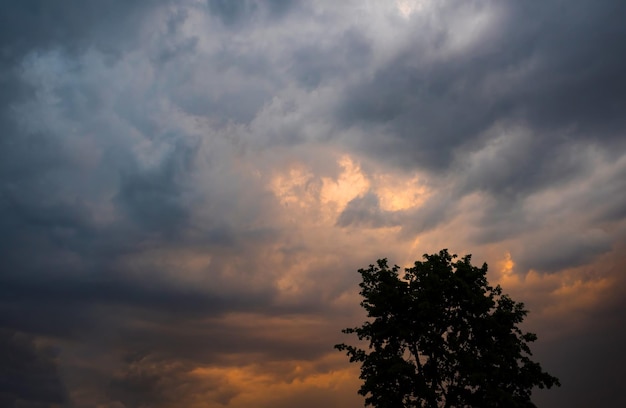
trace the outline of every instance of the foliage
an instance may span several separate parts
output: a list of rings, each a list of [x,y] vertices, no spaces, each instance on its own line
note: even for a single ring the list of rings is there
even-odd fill
[[[351,362],[361,362],[361,378],[363,383],[358,393],[366,397],[364,404],[379,408],[386,407],[534,407],[530,399],[533,386],[550,388],[559,384],[558,379],[543,371],[540,365],[530,360],[531,352],[528,344],[538,339],[535,334],[523,332],[518,326],[527,314],[523,304],[513,301],[499,286],[490,287],[486,278],[487,264],[479,268],[470,264],[471,254],[453,262],[457,255],[451,255],[445,249],[436,254],[424,256],[425,262],[417,262],[400,277],[398,266],[389,267],[386,259],[379,260],[367,269],[360,269],[362,305],[370,319],[360,327],[344,329],[343,333],[355,333],[360,341],[369,342],[368,350],[345,344],[339,344],[334,347],[347,353]]]

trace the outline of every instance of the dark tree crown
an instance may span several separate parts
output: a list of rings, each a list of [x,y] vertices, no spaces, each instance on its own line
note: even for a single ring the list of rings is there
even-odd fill
[[[528,313],[523,304],[514,301],[498,287],[489,286],[486,276],[487,264],[479,268],[471,264],[471,254],[458,260],[445,249],[436,254],[424,256],[425,261],[418,261],[400,277],[398,266],[389,267],[386,259],[381,259],[367,269],[360,269],[362,305],[370,319],[361,326],[343,330],[344,334],[356,334],[359,340],[369,343],[367,350],[345,344],[339,344],[334,347],[347,353],[351,362],[360,362],[363,384],[358,392],[365,397],[365,405],[379,408],[424,407],[532,407],[531,394],[533,387],[548,388],[559,384],[558,379],[543,371],[540,365],[530,360],[531,352],[528,343],[535,341],[537,335],[523,332],[518,326]]]

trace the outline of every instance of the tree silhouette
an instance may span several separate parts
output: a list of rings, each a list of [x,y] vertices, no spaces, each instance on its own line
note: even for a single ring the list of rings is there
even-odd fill
[[[486,280],[487,264],[479,268],[471,264],[471,254],[457,260],[444,249],[437,254],[424,255],[425,262],[417,262],[400,277],[398,266],[389,267],[386,259],[379,260],[367,269],[360,269],[362,305],[371,319],[359,327],[344,329],[343,333],[355,333],[360,341],[369,342],[367,350],[345,344],[339,344],[334,347],[347,353],[351,362],[361,362],[361,378],[363,383],[358,393],[365,396],[365,405],[379,408],[422,407],[534,407],[531,398],[532,387],[549,388],[560,385],[558,379],[543,371],[540,365],[530,360],[531,352],[528,344],[538,339],[535,334],[523,332],[518,326],[527,314],[523,304],[513,301],[499,286],[491,287]]]

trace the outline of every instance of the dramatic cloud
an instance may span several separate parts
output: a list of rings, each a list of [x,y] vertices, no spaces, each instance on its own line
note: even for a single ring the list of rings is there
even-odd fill
[[[626,185],[626,47],[625,2],[548,0],[540,3],[489,0],[305,1],[142,0],[138,1],[7,1],[0,16],[0,270],[0,398],[3,405],[34,407],[358,407],[358,373],[332,345],[345,340],[339,329],[361,323],[356,270],[384,257],[402,266],[443,248],[490,263],[490,279],[532,310],[526,325],[540,335],[534,351],[546,370],[562,379],[563,388],[535,394],[540,407],[626,405],[618,380],[624,364],[622,317],[625,313]]]
[[[0,360],[2,367],[0,374],[0,400],[3,406],[21,406],[28,407],[49,406],[57,406],[67,401],[67,395],[63,383],[58,374],[55,351],[49,347],[37,345],[31,336],[17,333],[2,329],[0,333],[0,343],[1,347]]]

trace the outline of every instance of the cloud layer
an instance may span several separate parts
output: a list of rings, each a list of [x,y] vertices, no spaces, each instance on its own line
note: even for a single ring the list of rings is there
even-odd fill
[[[546,370],[562,379],[562,389],[536,393],[537,404],[548,407],[626,404],[617,380],[626,359],[621,318],[626,310],[624,268],[626,241],[626,89],[625,3],[618,1],[431,1],[207,1],[28,1],[8,1],[0,18],[0,353],[6,361],[0,374],[0,397],[9,406],[62,407],[358,407],[358,371],[331,347],[344,339],[339,329],[361,322],[355,270],[385,256],[401,266],[442,248],[490,263],[490,278],[532,310],[526,325],[540,335],[535,354]]]

